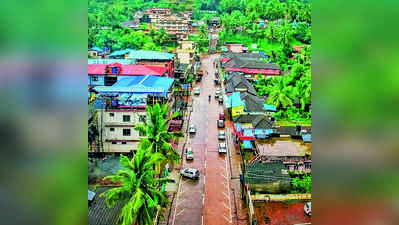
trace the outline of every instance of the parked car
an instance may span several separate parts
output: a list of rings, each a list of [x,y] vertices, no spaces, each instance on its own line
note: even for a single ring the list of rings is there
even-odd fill
[[[224,120],[218,120],[217,124],[218,128],[224,128],[225,127]]]
[[[227,148],[226,143],[222,142],[224,143],[218,143],[218,152],[219,154],[223,153],[227,153]]]
[[[217,88],[215,92],[215,98],[218,98],[221,92],[221,89],[219,88]]]
[[[190,178],[194,180],[199,178],[200,175],[198,170],[196,169],[190,168],[186,168],[182,170],[181,170],[180,174],[181,176]]]
[[[187,147],[186,150],[186,160],[193,160],[194,159],[193,150],[192,152],[192,147]]]
[[[188,131],[190,132],[188,133],[196,133],[196,126],[193,124],[192,123],[189,127]]]
[[[304,211],[306,215],[311,216],[311,202],[306,202],[305,206],[304,207]]]
[[[220,130],[218,134],[218,140],[225,140],[226,139],[225,135],[225,131],[224,130]]]
[[[200,95],[200,88],[198,87],[194,89],[194,95]]]
[[[219,120],[225,120],[225,116],[224,113],[219,113]]]

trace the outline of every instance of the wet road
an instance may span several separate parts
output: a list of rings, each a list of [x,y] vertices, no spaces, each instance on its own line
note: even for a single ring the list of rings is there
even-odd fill
[[[218,154],[218,144],[217,133],[218,135],[217,121],[219,113],[223,112],[223,108],[214,97],[216,87],[213,82],[215,70],[213,63],[217,56],[212,54],[201,60],[203,69],[206,73],[202,79],[201,83],[196,84],[200,88],[201,92],[199,96],[193,97],[193,109],[190,119],[190,124],[196,125],[197,131],[195,135],[190,135],[185,146],[191,146],[194,153],[194,161],[185,161],[185,153],[183,156],[182,168],[190,167],[199,169],[201,176],[199,180],[195,181],[185,178],[181,178],[176,198],[176,202],[172,211],[172,225],[195,225],[203,224],[208,225],[218,224],[216,225],[232,224],[232,205],[230,185],[229,163],[227,156]],[[208,95],[212,94],[212,100],[208,103]]]

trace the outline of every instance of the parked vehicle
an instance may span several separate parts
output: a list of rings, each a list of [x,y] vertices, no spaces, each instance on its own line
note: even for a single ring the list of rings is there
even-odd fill
[[[200,95],[200,88],[198,87],[194,89],[194,95]]]
[[[225,116],[224,113],[219,113],[219,120],[225,120]]]
[[[221,92],[221,88],[217,88],[215,92],[215,98],[218,98]]]
[[[304,207],[304,211],[306,215],[311,216],[311,202],[306,202],[305,206]]]
[[[193,160],[194,158],[193,152],[191,147],[187,147],[186,150],[186,160]]]
[[[190,168],[186,168],[182,170],[181,170],[180,174],[181,176],[189,178],[195,180],[195,179],[199,179],[199,177],[200,175],[198,170],[196,169]]]
[[[218,120],[217,124],[218,128],[224,128],[225,127],[224,120]]]
[[[225,135],[225,131],[224,130],[220,130],[218,134],[218,140],[225,140],[226,139]]]
[[[188,129],[190,134],[196,133],[196,126],[193,124],[192,123],[189,127],[189,129]]]
[[[218,152],[219,154],[223,154],[227,153],[227,148],[226,143],[222,142],[224,143],[218,143]]]

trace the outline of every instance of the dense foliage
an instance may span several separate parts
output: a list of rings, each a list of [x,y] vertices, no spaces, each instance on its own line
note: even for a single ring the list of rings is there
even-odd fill
[[[305,176],[301,179],[300,177],[296,177],[292,179],[291,183],[292,185],[292,189],[291,193],[311,193],[312,177],[311,175],[307,175],[309,176]]]

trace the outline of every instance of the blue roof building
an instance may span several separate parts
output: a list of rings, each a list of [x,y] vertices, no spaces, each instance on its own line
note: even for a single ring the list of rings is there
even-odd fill
[[[131,50],[128,57],[129,59],[142,60],[165,60],[167,61],[172,60],[175,55],[174,54],[157,51],[139,50]]]

